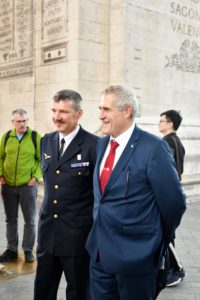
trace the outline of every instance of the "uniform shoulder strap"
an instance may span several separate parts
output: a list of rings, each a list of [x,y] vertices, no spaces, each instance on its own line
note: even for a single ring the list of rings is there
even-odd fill
[[[4,143],[4,150],[8,139],[10,135],[11,130],[10,130],[6,133]]]

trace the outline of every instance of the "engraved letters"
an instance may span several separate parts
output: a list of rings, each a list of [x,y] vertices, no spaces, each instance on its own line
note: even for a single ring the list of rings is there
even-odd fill
[[[32,69],[33,43],[33,27],[32,20],[33,22],[32,0],[0,0],[0,78],[12,76],[25,73],[30,73]]]

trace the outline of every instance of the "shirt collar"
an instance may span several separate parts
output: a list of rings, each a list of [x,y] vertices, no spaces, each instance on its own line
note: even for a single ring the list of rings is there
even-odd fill
[[[73,131],[67,135],[63,135],[63,134],[59,132],[59,140],[60,142],[63,137],[65,139],[65,143],[66,143],[72,140],[77,134],[80,128],[80,125],[78,124],[74,131]]]
[[[135,127],[135,123],[133,122],[131,126],[124,132],[116,138],[112,137],[111,135],[110,140],[110,141],[112,140],[116,141],[119,145],[121,145],[126,141],[128,141],[131,136],[133,131]]]

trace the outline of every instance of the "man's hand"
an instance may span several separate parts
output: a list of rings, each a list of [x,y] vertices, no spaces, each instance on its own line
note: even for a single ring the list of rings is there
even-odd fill
[[[1,177],[0,178],[0,185],[2,185],[6,184],[6,181],[3,176]]]
[[[27,184],[29,186],[34,186],[35,185],[37,181],[35,177],[32,178],[32,180],[31,178]]]

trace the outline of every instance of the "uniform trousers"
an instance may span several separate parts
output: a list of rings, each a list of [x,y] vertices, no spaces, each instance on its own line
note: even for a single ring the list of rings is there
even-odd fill
[[[97,262],[90,262],[90,288],[91,300],[155,300],[155,295],[158,271],[156,267],[154,272],[143,274],[110,274],[105,272],[102,267],[100,260]]]
[[[36,206],[37,188],[37,184],[33,186],[23,185],[16,187],[9,186],[8,184],[3,184],[1,189],[3,201],[6,217],[6,230],[7,244],[7,248],[13,251],[18,251],[18,215],[19,205],[21,208],[24,220],[24,227],[23,234],[22,247],[24,251],[32,251],[34,246],[35,238],[35,228]]]
[[[89,255],[75,256],[55,256],[44,251],[40,249],[37,252],[37,261],[38,261],[35,280],[34,293],[34,300],[57,300],[57,293],[61,277],[64,271],[65,278],[67,282],[66,293],[66,300],[90,300],[89,293]]]

